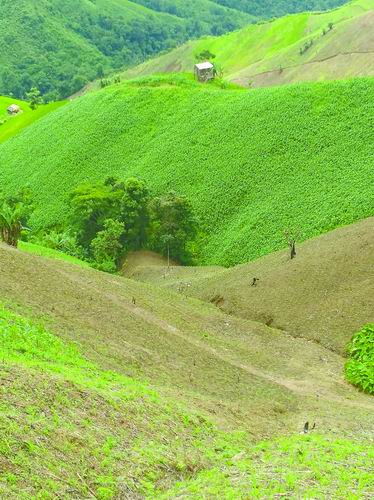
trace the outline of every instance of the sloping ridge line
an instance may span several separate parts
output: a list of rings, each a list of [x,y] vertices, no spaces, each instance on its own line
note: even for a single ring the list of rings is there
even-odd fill
[[[366,54],[374,54],[373,50],[368,51],[360,51],[344,52],[340,52],[322,59],[308,61],[304,63],[300,64],[291,65],[283,67],[283,70],[298,68],[302,68],[303,66],[315,64],[327,61],[335,58],[341,56],[359,55]],[[279,68],[274,69],[246,76],[246,78],[253,78],[255,77],[273,73],[275,72],[279,72]],[[240,80],[239,76],[236,80]]]

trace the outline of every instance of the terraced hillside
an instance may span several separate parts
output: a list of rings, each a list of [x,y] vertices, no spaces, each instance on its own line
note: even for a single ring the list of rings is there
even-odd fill
[[[373,484],[370,472],[373,450],[370,434],[373,424],[373,401],[343,381],[343,358],[320,346],[253,322],[225,315],[214,307],[169,291],[65,263],[34,256],[0,245],[0,295],[7,308],[0,308],[1,409],[0,494],[8,498],[28,498],[33,495],[79,496],[90,495],[103,499],[116,498],[122,495],[134,498],[174,498],[181,495],[196,499],[202,495],[244,499],[249,491],[260,497],[277,495],[339,497],[344,493],[369,499]],[[316,431],[306,436],[300,436],[305,420],[316,420]],[[290,464],[298,470],[297,475],[290,472]],[[27,319],[14,315],[12,308]],[[268,441],[254,445],[262,437]]]
[[[182,76],[169,78],[155,78],[118,85],[84,96],[27,128],[20,134],[0,146],[0,181],[5,190],[12,192],[26,185],[31,187],[39,207],[32,222],[34,228],[63,224],[69,216],[67,205],[68,193],[81,181],[105,179],[109,174],[124,178],[134,175],[147,179],[152,190],[159,192],[172,188],[190,198],[200,217],[205,236],[201,249],[200,263],[227,265],[241,263],[285,247],[284,229],[293,228],[301,233],[301,240],[372,215],[374,210],[371,189],[373,146],[372,140],[374,80],[370,79],[247,91],[200,85]]]
[[[305,13],[289,16],[269,22],[249,26],[239,31],[219,37],[211,37],[189,42],[169,53],[147,62],[126,72],[124,76],[133,78],[150,74],[179,71],[184,72],[192,71],[196,54],[208,49],[216,56],[216,60],[223,69],[225,78],[244,86],[260,87],[306,81],[316,81],[374,75],[374,0],[355,0],[337,9],[324,13]]]
[[[30,125],[52,111],[57,109],[62,106],[66,102],[57,102],[46,105],[39,106],[36,110],[32,110],[27,102],[20,101],[13,98],[0,96],[0,143],[14,136],[24,128]],[[6,109],[12,104],[19,105],[22,111],[20,114],[13,116],[9,116]]]

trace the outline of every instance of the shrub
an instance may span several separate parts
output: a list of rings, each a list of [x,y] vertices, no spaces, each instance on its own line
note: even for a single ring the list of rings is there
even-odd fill
[[[31,240],[33,243],[55,250],[59,251],[71,256],[79,258],[83,258],[83,252],[81,247],[79,246],[75,235],[68,232],[60,232],[52,230],[45,234],[34,236]]]
[[[374,394],[374,322],[363,327],[361,331],[354,335],[347,348],[347,352],[350,359],[346,364],[345,371],[347,379],[362,390],[370,394]]]

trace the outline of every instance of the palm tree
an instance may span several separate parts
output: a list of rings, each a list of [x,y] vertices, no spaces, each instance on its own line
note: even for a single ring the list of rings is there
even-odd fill
[[[14,247],[18,247],[18,241],[20,237],[23,228],[22,223],[22,219],[24,215],[25,208],[23,204],[19,203],[12,207],[7,203],[5,202],[0,209],[0,235],[2,240],[7,244]]]

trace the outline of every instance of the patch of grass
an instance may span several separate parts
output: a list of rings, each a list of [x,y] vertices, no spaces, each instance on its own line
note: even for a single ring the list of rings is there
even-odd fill
[[[39,207],[32,221],[39,229],[66,222],[70,215],[67,209],[68,193],[81,182],[101,180],[112,174],[121,177],[138,176],[145,179],[156,193],[165,192],[169,187],[190,198],[201,220],[206,234],[199,263],[229,265],[245,262],[284,247],[284,230],[289,227],[299,229],[303,240],[374,214],[374,209],[369,182],[372,165],[372,104],[374,97],[374,80],[368,79],[264,89],[249,92],[199,85],[185,79],[167,76],[150,79],[158,85],[123,84],[89,94],[73,102],[24,130],[22,134],[0,146],[2,165],[0,180],[7,193],[29,184]]]
[[[363,326],[362,330],[355,334],[348,346],[347,351],[350,360],[346,363],[345,370],[347,379],[353,384],[357,386],[365,392],[372,394],[374,394],[374,323]]]
[[[365,498],[373,486],[371,467],[374,456],[373,445],[318,435],[292,437],[251,445],[245,432],[222,433],[217,430],[203,418],[183,411],[179,406],[163,400],[144,384],[113,372],[103,371],[82,357],[76,345],[64,343],[36,322],[22,318],[0,306],[0,358],[1,362],[0,443],[0,493],[1,497],[26,499],[35,496],[46,498],[93,495],[102,500],[134,495],[150,498],[175,498],[182,495],[188,498],[216,497],[227,498],[262,498],[279,494],[314,498],[339,497],[345,492],[352,498]]]
[[[12,98],[0,96],[0,143],[1,143],[19,133],[21,130],[55,110],[66,104],[66,101],[51,103],[47,105],[41,105],[35,110],[31,110],[28,103]],[[9,116],[6,110],[12,104],[16,104],[20,106],[22,110],[20,114],[13,116]]]
[[[19,249],[28,253],[45,257],[54,259],[67,261],[67,262],[78,265],[85,268],[91,267],[89,263],[82,260],[78,258],[71,256],[59,251],[38,245],[28,242],[20,241],[18,247]]]
[[[240,450],[240,442],[236,443],[238,453],[234,456],[225,446],[221,453],[223,466],[200,472],[195,479],[177,484],[172,490],[159,496],[164,499],[181,498],[200,498],[203,491],[206,498],[243,499],[248,498],[256,499],[284,497],[289,498],[309,498],[322,499],[327,497],[356,499],[369,498],[374,484],[370,465],[374,458],[374,448],[372,442],[369,446],[355,441],[316,434],[308,436],[294,436],[261,443],[248,451]]]

